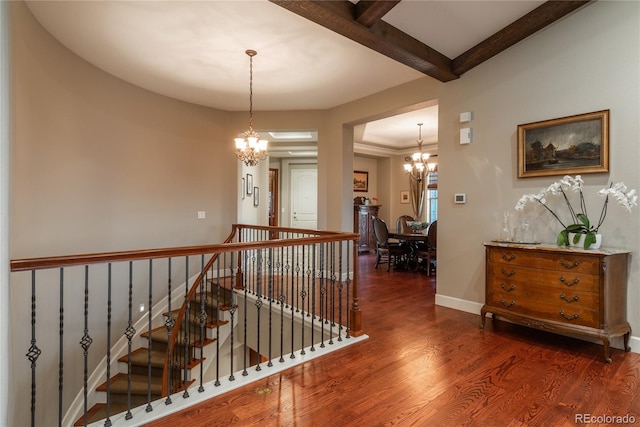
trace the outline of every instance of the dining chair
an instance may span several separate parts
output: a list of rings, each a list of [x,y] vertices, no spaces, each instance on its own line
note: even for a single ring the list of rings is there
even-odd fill
[[[405,259],[410,252],[410,248],[407,244],[391,242],[389,240],[389,232],[386,223],[380,218],[373,216],[372,219],[377,243],[376,248],[376,255],[375,268],[382,263],[387,262],[388,266],[387,271],[390,271],[392,262],[396,266]]]
[[[397,233],[405,234],[409,234],[413,233],[413,231],[409,225],[408,226],[407,221],[411,221],[415,220],[411,216],[407,215],[402,215],[397,218],[396,223],[396,229]]]
[[[427,275],[431,274],[432,268],[435,272],[437,265],[437,220],[430,224],[427,233],[427,240],[426,259]]]

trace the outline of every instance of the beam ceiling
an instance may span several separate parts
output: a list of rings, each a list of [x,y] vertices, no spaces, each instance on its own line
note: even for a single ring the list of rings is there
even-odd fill
[[[402,0],[389,1],[361,0],[355,4],[347,0],[324,1],[312,0],[270,0],[271,2],[384,55],[443,82],[454,80],[466,72],[536,32],[587,4],[592,0],[548,1],[454,59],[449,58],[432,48],[382,20],[385,15]]]

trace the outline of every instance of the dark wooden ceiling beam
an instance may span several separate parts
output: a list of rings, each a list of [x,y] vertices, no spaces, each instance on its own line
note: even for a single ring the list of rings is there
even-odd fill
[[[357,22],[366,27],[370,27],[379,21],[402,0],[394,0],[390,1],[386,0],[360,0],[356,5],[355,18]]]
[[[355,4],[347,0],[270,0],[271,2],[382,54],[443,82],[451,81],[473,68],[529,36],[594,0],[550,0],[496,33],[474,47],[452,60],[439,52],[382,20],[383,16],[402,0],[361,0]]]
[[[453,60],[453,70],[455,74],[461,75],[538,31],[590,2],[591,1],[548,1],[475,46]]]
[[[356,5],[347,0],[328,1],[306,0],[270,0],[271,2],[372,49],[386,56],[437,79],[444,82],[456,79],[460,76],[451,71],[452,61],[441,53],[381,20],[362,18],[366,23],[374,22],[369,28],[357,21],[358,16]],[[373,5],[376,14],[380,12],[379,6]]]

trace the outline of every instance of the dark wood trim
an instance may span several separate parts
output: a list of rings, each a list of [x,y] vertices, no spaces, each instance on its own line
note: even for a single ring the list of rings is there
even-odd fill
[[[362,25],[369,27],[381,20],[383,16],[396,6],[401,0],[394,0],[390,1],[382,0],[378,1],[374,0],[360,0],[356,5],[356,21]]]
[[[453,60],[453,70],[455,74],[461,75],[480,64],[547,26],[591,2],[582,0],[580,1],[548,1],[464,53]]]
[[[300,245],[336,241],[354,240],[354,245],[357,245],[358,235],[353,233],[298,229],[294,228],[235,224],[232,231],[223,244],[217,244],[179,247],[110,252],[21,259],[11,260],[10,265],[11,272],[54,268],[101,263],[131,261],[207,254],[214,253],[225,253],[238,251],[279,247],[285,245],[289,242],[293,245]],[[232,242],[237,230],[242,228],[250,228],[258,230],[272,230],[276,232],[307,232],[314,237],[249,242]]]
[[[591,2],[591,0],[548,1],[456,58],[452,60],[436,50],[380,19],[400,1],[385,1],[361,0],[355,4],[347,0],[324,1],[312,0],[270,0],[271,2],[401,63],[443,82],[454,80],[464,73],[570,13]]]
[[[271,2],[359,43],[402,63],[444,82],[456,79],[460,77],[451,71],[451,60],[439,52],[379,19],[370,28],[358,22],[357,17],[356,6],[348,0],[328,1],[310,1],[270,0]]]

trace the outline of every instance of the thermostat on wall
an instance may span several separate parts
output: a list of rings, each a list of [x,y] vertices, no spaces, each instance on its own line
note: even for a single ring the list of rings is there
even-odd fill
[[[458,193],[454,195],[454,202],[457,204],[465,204],[466,202],[466,194],[464,193]]]

